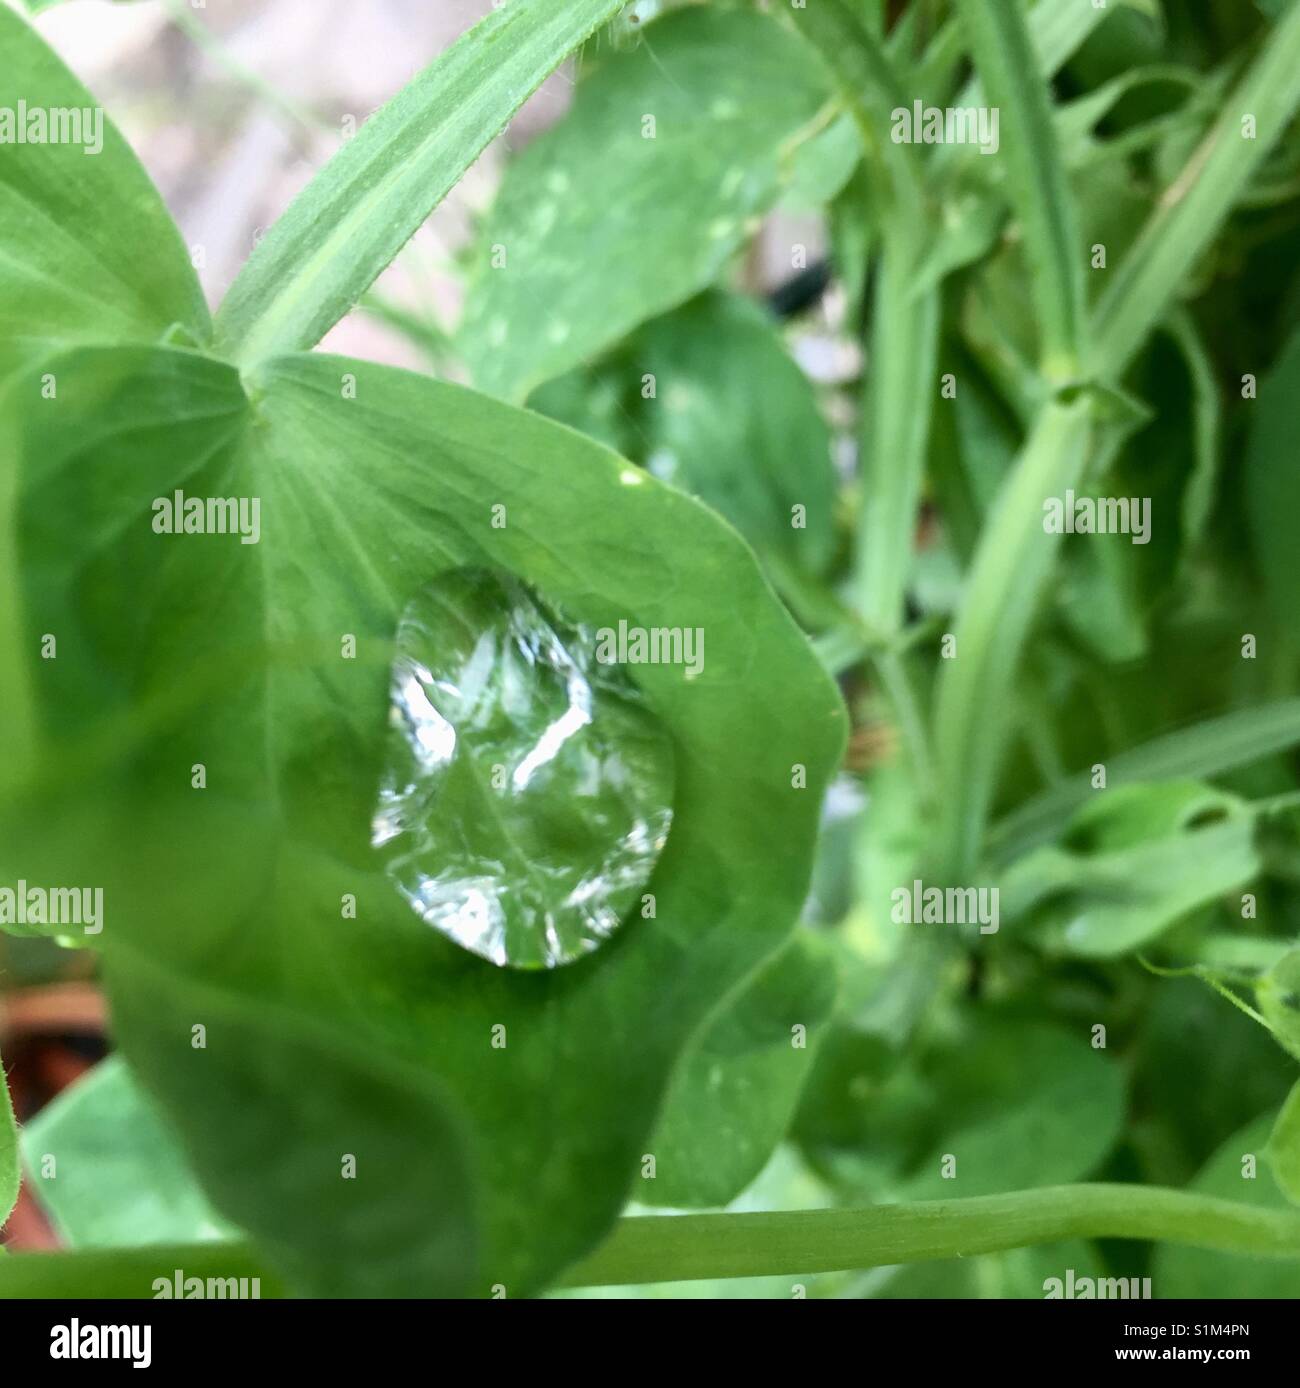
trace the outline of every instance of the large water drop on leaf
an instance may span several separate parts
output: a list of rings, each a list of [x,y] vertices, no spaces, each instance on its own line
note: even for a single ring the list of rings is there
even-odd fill
[[[400,617],[391,680],[390,732],[372,835],[390,876],[420,917],[459,944],[496,964],[531,969],[570,963],[598,947],[635,905],[665,843],[672,816],[673,760],[671,739],[622,668],[596,660],[596,633],[566,621],[515,578],[486,570],[456,570],[416,595]]]

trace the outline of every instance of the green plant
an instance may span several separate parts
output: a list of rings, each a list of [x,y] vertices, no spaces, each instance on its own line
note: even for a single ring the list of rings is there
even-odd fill
[[[179,235],[127,145],[107,121],[94,159],[74,143],[0,142],[0,684],[9,748],[0,770],[0,883],[95,884],[104,911],[84,937],[16,905],[0,924],[98,950],[120,1054],[24,1129],[27,1163],[70,1251],[0,1263],[6,1293],[148,1295],[158,1275],[261,1275],[268,1290],[324,1295],[529,1295],[552,1289],[770,1277],[776,1295],[810,1274],[825,1294],[1039,1295],[1051,1269],[1154,1265],[1159,1295],[1300,1288],[1294,943],[1300,921],[1292,528],[1299,514],[1288,427],[1297,367],[1300,7],[1213,4],[1204,30],[1169,3],[904,6],[690,4],[629,18],[616,0],[511,0],[451,47],[345,143],[263,239],[211,319]],[[476,388],[314,351],[545,75],[585,46],[572,111],[512,163],[477,238],[458,332],[380,308],[426,350],[464,363]],[[811,384],[738,266],[767,215],[793,203],[824,211],[848,332],[865,341],[857,480],[838,476],[829,442],[849,393]],[[17,13],[0,6],[0,108],[94,108],[94,102]],[[913,103],[999,113],[994,149],[892,138]],[[1150,543],[1047,526],[1052,501],[1146,498]],[[912,911],[926,884],[980,906],[960,927]],[[87,1183],[88,1155],[112,1128],[113,1177]],[[17,1170],[0,1114],[0,1206]],[[628,1202],[710,1214],[627,1215]],[[676,653],[636,655],[640,632]]]

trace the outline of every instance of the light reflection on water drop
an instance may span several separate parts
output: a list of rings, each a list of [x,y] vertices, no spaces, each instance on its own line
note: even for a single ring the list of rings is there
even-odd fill
[[[420,917],[460,945],[498,965],[534,969],[569,963],[596,949],[636,907],[665,842],[672,819],[673,759],[670,737],[622,669],[596,661],[594,633],[566,622],[511,576],[483,570],[456,570],[415,595],[401,616],[397,632],[386,755],[371,835],[390,878]]]

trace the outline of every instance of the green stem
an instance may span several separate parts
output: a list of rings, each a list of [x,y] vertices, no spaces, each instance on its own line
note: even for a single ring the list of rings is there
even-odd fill
[[[878,675],[898,718],[902,737],[915,778],[925,796],[932,790],[933,768],[925,717],[914,691],[903,659],[894,649],[877,652],[875,663]]]
[[[1300,1210],[1266,1209],[1167,1188],[1100,1184],[1053,1187],[1000,1195],[844,1210],[634,1217],[619,1220],[608,1241],[561,1279],[565,1286],[602,1286],[772,1275],[796,1276],[976,1255],[1073,1238],[1112,1238],[1160,1241],[1256,1257],[1300,1257]],[[263,1297],[283,1295],[283,1285],[249,1244],[229,1242],[16,1255],[0,1259],[0,1297],[149,1298],[156,1278],[170,1280],[178,1267],[189,1277],[260,1277]]]
[[[936,367],[939,320],[939,290],[914,291],[915,237],[891,218],[882,225],[882,252],[878,263],[861,448],[863,510],[858,543],[858,607],[865,625],[887,644],[896,641],[902,629],[906,588],[912,562],[914,537],[937,382]]]
[[[1062,537],[1043,531],[1043,501],[1077,484],[1088,456],[1094,423],[1094,404],[1085,392],[1046,405],[994,505],[967,579],[965,595],[955,629],[956,657],[943,663],[936,696],[935,753],[942,796],[934,861],[944,881],[966,882],[978,858],[1008,730],[1015,673]]]
[[[563,1279],[570,1286],[630,1285],[669,1281],[774,1275],[794,1276],[982,1254],[1072,1238],[1114,1238],[1164,1241],[1219,1251],[1258,1256],[1300,1256],[1300,1211],[1271,1210],[1165,1188],[1101,1184],[1054,1187],[1002,1195],[847,1210],[639,1217],[620,1220],[611,1238]]]
[[[1048,382],[1059,385],[1075,378],[1083,350],[1084,307],[1082,253],[1073,201],[1058,145],[1047,81],[1040,73],[1024,14],[1016,4],[988,4],[986,0],[958,0],[957,8],[983,86],[1003,121],[1010,200],[1021,224],[1040,334],[1040,367]]]

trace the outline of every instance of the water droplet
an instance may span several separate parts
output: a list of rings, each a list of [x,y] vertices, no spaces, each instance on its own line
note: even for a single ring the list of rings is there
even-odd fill
[[[499,965],[533,969],[570,963],[597,948],[634,911],[666,840],[672,817],[673,757],[670,737],[622,667],[598,662],[596,632],[569,622],[514,577],[486,570],[462,568],[443,576],[408,602],[397,628],[386,761],[371,836],[390,878],[422,919],[470,951]]]
[[[648,457],[646,461],[647,470],[660,480],[669,483],[674,483],[678,475],[680,467],[678,456],[675,452],[665,449],[655,449]]]

